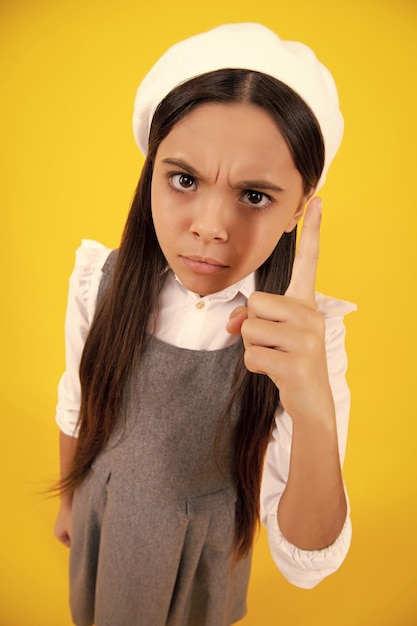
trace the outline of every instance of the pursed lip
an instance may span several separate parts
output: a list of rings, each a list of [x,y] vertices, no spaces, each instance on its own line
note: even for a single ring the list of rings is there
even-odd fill
[[[204,274],[213,274],[221,271],[228,268],[228,266],[223,264],[218,260],[207,257],[202,257],[194,255],[181,255],[181,259],[186,266],[193,271]]]
[[[226,265],[215,259],[214,259],[207,257],[203,257],[192,255],[185,255],[181,257],[184,259],[189,259],[190,261],[216,266],[223,267],[227,267]]]

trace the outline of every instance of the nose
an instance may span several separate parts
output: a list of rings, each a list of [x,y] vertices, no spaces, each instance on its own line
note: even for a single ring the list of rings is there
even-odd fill
[[[195,238],[201,239],[204,243],[215,242],[225,242],[229,238],[227,222],[227,208],[224,201],[221,197],[209,199],[205,198],[196,206],[190,226],[190,231]]]

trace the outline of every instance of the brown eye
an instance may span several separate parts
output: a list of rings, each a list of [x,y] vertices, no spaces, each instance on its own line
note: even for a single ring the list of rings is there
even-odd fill
[[[174,173],[170,175],[170,182],[173,188],[178,191],[187,191],[189,190],[194,191],[196,188],[196,183],[195,179],[191,176],[187,174],[183,173]]]
[[[247,193],[247,197],[250,203],[253,204],[259,204],[261,203],[264,196],[262,193],[254,191],[248,191]]]
[[[179,183],[182,187],[187,189],[191,188],[194,184],[194,179],[189,176],[184,174],[179,177]]]
[[[254,190],[248,190],[243,193],[242,201],[255,209],[263,209],[268,207],[273,201],[271,197],[264,193]]]

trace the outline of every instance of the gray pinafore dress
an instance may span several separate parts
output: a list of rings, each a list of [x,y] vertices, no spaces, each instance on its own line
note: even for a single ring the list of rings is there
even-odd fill
[[[238,352],[238,345],[215,351],[197,351],[178,348],[150,336],[143,353],[132,392],[126,404],[126,419],[120,421],[104,451],[95,460],[91,472],[74,494],[73,511],[73,531],[70,561],[70,602],[74,623],[81,626],[227,626],[241,619],[246,611],[246,596],[250,570],[250,556],[233,565],[232,554],[234,536],[236,495],[233,480],[231,452],[232,425],[226,426],[216,438],[218,418],[227,401]],[[111,256],[103,269],[102,292],[107,282],[113,260]]]

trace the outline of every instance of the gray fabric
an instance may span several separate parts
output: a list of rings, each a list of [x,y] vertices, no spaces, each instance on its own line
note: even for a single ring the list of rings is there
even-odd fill
[[[97,458],[89,475],[75,494],[70,569],[71,607],[76,626],[203,626],[226,626],[242,618],[246,611],[246,594],[250,569],[250,556],[232,567],[231,556],[233,544],[236,494],[233,483],[230,451],[233,423],[225,424],[216,440],[218,417],[227,400],[239,347],[235,345],[222,350],[206,352],[176,348],[152,337],[148,340],[125,410],[125,419],[120,421],[105,450]]]

